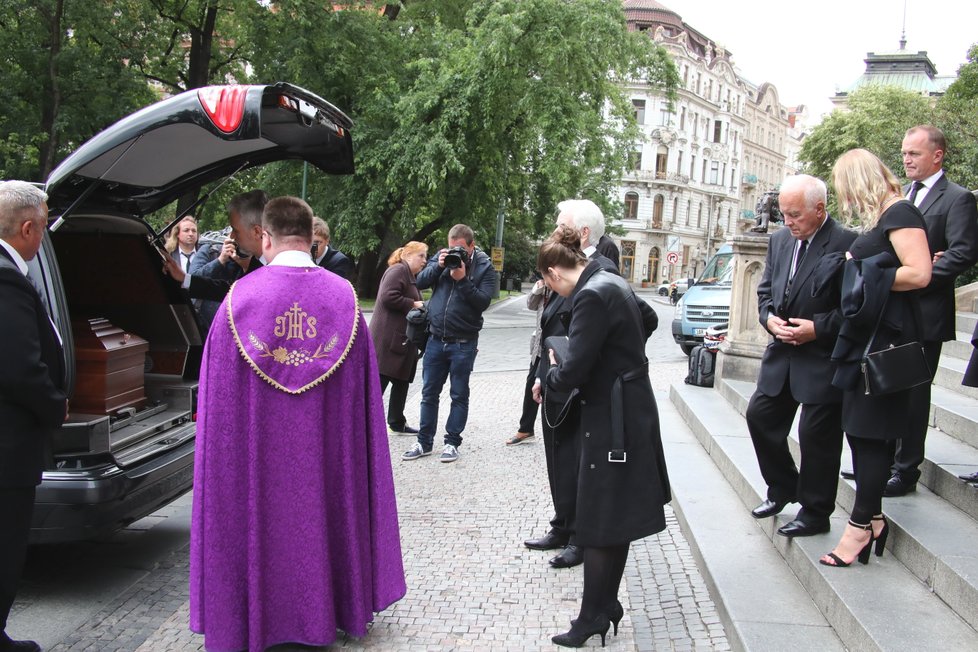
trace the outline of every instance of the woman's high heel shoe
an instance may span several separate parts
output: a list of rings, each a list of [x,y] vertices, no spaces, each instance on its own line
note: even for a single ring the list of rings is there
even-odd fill
[[[880,515],[871,517],[873,521],[883,520],[883,527],[878,535],[873,535],[876,542],[875,551],[876,556],[882,556],[889,531],[888,521],[884,515],[880,514]]]
[[[552,642],[563,647],[572,647],[577,648],[582,647],[589,638],[596,634],[600,634],[603,648],[605,644],[606,635],[610,627],[610,622],[608,617],[603,614],[599,614],[593,619],[588,621],[578,618],[574,623],[569,631],[552,637]]]
[[[614,635],[617,636],[618,632],[618,626],[622,619],[624,614],[624,609],[620,602],[615,598],[615,602],[611,605],[607,607],[605,613],[613,626]],[[576,619],[572,619],[571,622],[572,627],[577,623]]]
[[[872,528],[872,524],[860,524],[853,522],[850,518],[848,525],[861,530],[868,531],[870,535],[869,541],[865,545],[858,553],[856,558],[847,562],[833,552],[829,552],[826,556],[830,558],[832,562],[828,562],[823,558],[818,559],[820,564],[833,567],[847,567],[857,560],[862,564],[868,564],[874,539]]]

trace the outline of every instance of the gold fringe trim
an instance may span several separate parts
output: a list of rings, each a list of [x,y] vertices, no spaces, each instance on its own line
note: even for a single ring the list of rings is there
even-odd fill
[[[242,357],[260,377],[275,388],[292,395],[298,395],[320,384],[333,374],[345,360],[358,334],[360,311],[358,296],[355,289],[349,281],[344,278],[353,296],[355,308],[351,334],[350,338],[340,358],[323,374],[311,382],[296,390],[292,390],[282,385],[262,371],[247,353],[239,336],[234,320],[232,310],[232,298],[235,287],[240,279],[231,284],[227,297],[227,315],[230,328],[239,352]]]

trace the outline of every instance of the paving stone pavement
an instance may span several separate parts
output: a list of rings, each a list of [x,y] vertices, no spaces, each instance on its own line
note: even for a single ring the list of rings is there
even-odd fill
[[[396,486],[408,593],[403,599],[376,617],[369,634],[361,640],[342,635],[328,649],[376,650],[554,650],[550,637],[565,630],[577,612],[582,586],[582,568],[554,570],[546,563],[553,553],[528,551],[522,540],[545,533],[551,508],[541,439],[509,448],[503,444],[518,422],[525,371],[480,371],[479,359],[472,377],[470,415],[457,463],[440,463],[435,455],[408,463],[399,458],[413,441],[413,437],[389,436]],[[626,613],[617,637],[607,634],[610,650],[726,650],[730,648],[709,594],[671,509],[667,506],[667,530],[632,544],[620,598]],[[55,652],[134,650],[138,652],[204,651],[203,638],[189,631],[187,592],[188,561],[186,545],[151,574],[109,604],[88,623],[51,650]],[[417,424],[420,382],[414,383],[408,402],[408,421]],[[444,424],[449,400],[446,390],[442,397],[440,419]],[[654,373],[653,384],[660,390],[668,386],[669,380]],[[277,646],[276,652],[315,649],[301,646]]]

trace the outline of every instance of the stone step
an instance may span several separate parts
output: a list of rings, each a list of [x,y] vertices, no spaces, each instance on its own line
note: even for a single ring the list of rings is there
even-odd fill
[[[974,332],[976,324],[978,324],[978,313],[965,311],[956,311],[956,330],[970,334]]]
[[[978,399],[978,388],[974,387],[965,386],[961,384],[968,364],[967,360],[942,354],[940,358],[938,368],[934,380],[935,385],[948,389],[971,398]]]
[[[944,343],[942,349],[942,354],[968,361],[970,359],[973,349],[971,342],[972,332],[957,331],[955,334],[955,339]]]
[[[764,651],[783,650],[788,640],[804,640],[808,649],[829,651],[846,649],[840,639],[815,605],[807,591],[745,509],[741,498],[717,470],[717,466],[684,422],[666,394],[657,394],[661,430],[666,458],[671,471],[672,504],[715,603],[729,641],[734,649]],[[758,590],[758,578],[763,578],[764,590]]]
[[[919,482],[960,510],[978,520],[978,489],[960,480],[957,475],[978,471],[978,400],[973,399],[943,388],[932,387],[931,427],[928,431],[925,449],[925,459],[920,469],[921,477]],[[717,391],[731,404],[741,417],[745,417],[748,402],[755,389],[755,383],[732,380],[722,380],[717,383]],[[800,455],[797,436],[797,414],[788,444],[797,460]],[[843,454],[842,469],[852,469],[851,457],[847,449]]]
[[[887,499],[886,512],[893,517],[889,553],[872,560],[868,567],[837,569],[818,565],[818,558],[834,546],[844,527],[846,514],[837,513],[829,534],[790,540],[776,535],[774,530],[792,518],[797,507],[792,506],[777,518],[755,521],[755,525],[766,534],[848,649],[871,650],[910,649],[918,650],[978,649],[978,634],[973,627],[978,618],[969,605],[978,603],[978,590],[969,578],[978,578],[978,568],[973,542],[978,535],[978,524],[923,488],[917,495],[900,499]],[[742,503],[740,507],[749,518],[749,509],[762,501],[766,493],[743,416],[715,390],[673,385],[670,395],[675,406]],[[851,505],[851,485],[847,491],[840,492],[840,503]],[[752,566],[756,577],[765,577],[766,568]]]

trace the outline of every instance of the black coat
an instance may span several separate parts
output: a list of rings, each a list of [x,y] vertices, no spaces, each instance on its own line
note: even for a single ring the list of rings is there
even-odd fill
[[[934,264],[930,284],[919,292],[921,312],[924,317],[922,328],[924,341],[948,341],[955,338],[955,306],[954,287],[957,276],[972,267],[978,260],[978,213],[975,196],[968,190],[948,180],[946,174],[942,174],[927,193],[919,208],[925,220],[929,248],[931,253],[944,252]]]
[[[772,338],[764,353],[756,389],[767,396],[776,397],[781,393],[786,381],[790,383],[791,397],[803,404],[839,403],[842,399],[841,391],[831,385],[834,369],[830,357],[843,320],[839,305],[840,293],[827,288],[817,296],[813,296],[814,271],[823,256],[833,253],[845,254],[857,234],[843,228],[829,216],[813,238],[803,259],[799,264],[786,301],[784,295],[797,241],[786,227],[771,235],[763,273],[757,290],[759,321],[766,328],[769,314],[813,320],[817,339],[800,346],[791,345]]]
[[[340,251],[328,246],[326,252],[318,264],[325,269],[338,275],[345,279],[350,280],[354,270],[354,264],[352,260]]]
[[[52,431],[63,423],[65,415],[65,373],[63,351],[40,297],[34,287],[20,271],[4,249],[0,248],[0,340],[0,469],[0,488],[32,487],[40,483],[44,464],[45,445]]]
[[[374,310],[370,324],[370,330],[378,363],[379,373],[394,379],[412,381],[415,374],[418,357],[417,347],[406,339],[406,315],[414,306],[415,301],[421,301],[421,295],[416,285],[415,278],[407,263],[402,261],[388,268],[381,279]]]
[[[221,302],[227,294],[233,281],[217,278],[212,278],[199,275],[192,275],[188,290],[189,296],[194,299],[198,299]],[[252,256],[248,269],[244,271],[244,275],[263,266],[258,256]]]
[[[644,350],[646,340],[639,311],[631,289],[623,279],[600,269],[600,265],[592,260],[584,270],[569,300],[572,307],[568,331],[569,345],[567,357],[549,371],[547,378],[548,390],[568,392],[577,387],[580,393],[580,426],[581,460],[579,470],[576,509],[576,535],[578,544],[586,547],[618,545],[656,533],[666,528],[663,505],[671,499],[661,442],[657,410],[647,371]],[[623,408],[614,415],[623,417],[624,444],[627,454],[626,463],[609,462],[609,452],[612,448],[613,386],[620,375],[641,369],[638,379],[624,384]]]

